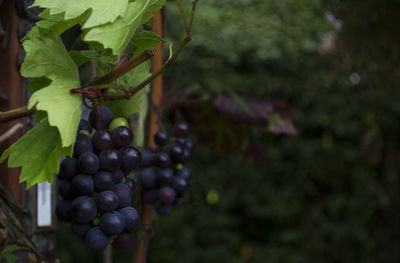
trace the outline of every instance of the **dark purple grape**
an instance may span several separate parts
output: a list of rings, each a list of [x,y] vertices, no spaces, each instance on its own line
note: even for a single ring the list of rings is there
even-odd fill
[[[114,147],[119,148],[130,145],[132,142],[133,138],[133,134],[131,130],[127,127],[123,126],[122,126],[115,128],[111,133],[111,137]]]
[[[124,172],[123,174],[122,170],[116,170],[116,171],[112,173],[113,177],[113,181],[116,183],[121,183],[124,177]]]
[[[100,227],[93,227],[86,233],[84,241],[85,245],[89,247],[89,248],[97,251],[104,250],[107,246],[109,243],[109,237],[104,234],[101,230]]]
[[[124,217],[126,222],[124,231],[130,231],[137,228],[139,226],[140,220],[139,214],[135,208],[129,206],[129,207],[122,208],[117,211],[122,214]]]
[[[72,222],[71,224],[71,228],[72,232],[76,234],[81,237],[85,236],[85,235],[89,230],[91,228],[91,224],[89,223],[83,223],[83,224],[76,222]]]
[[[190,161],[191,155],[191,151],[189,149],[185,148],[183,151],[182,155],[180,156],[179,161],[180,163],[185,164]]]
[[[71,186],[71,190],[73,195],[76,196],[91,196],[94,192],[94,184],[92,176],[89,175],[79,174],[72,179]]]
[[[103,214],[100,218],[100,222],[99,224],[101,231],[110,236],[115,235],[122,233],[125,228],[126,224],[125,217],[120,213],[116,211],[112,211],[114,212],[110,212]]]
[[[176,138],[175,142],[181,146],[183,147],[185,145],[186,139],[184,138],[179,137],[177,138]]]
[[[92,141],[93,147],[96,152],[99,153],[106,150],[110,150],[113,149],[113,145],[111,140],[111,136],[108,131],[104,130],[99,130],[101,131],[96,131],[93,136]]]
[[[165,186],[160,189],[159,188],[158,195],[158,200],[159,200],[161,204],[166,204],[164,205],[172,204],[176,197],[176,192],[170,187]]]
[[[122,170],[123,170],[125,174],[129,174],[132,170],[138,167],[141,162],[142,158],[142,156],[139,150],[134,147],[130,146],[126,146],[122,148],[121,148],[119,152],[120,152],[122,163]]]
[[[186,138],[184,144],[184,148],[188,149],[191,153],[194,150],[195,146],[195,145],[192,139],[188,138]]]
[[[177,137],[184,137],[188,135],[190,128],[189,124],[185,122],[180,122],[175,124],[173,130],[173,134]]]
[[[84,152],[79,158],[77,164],[78,170],[85,174],[91,175],[96,173],[99,169],[99,160],[96,154],[95,154],[91,152]]]
[[[149,190],[144,192],[143,195],[143,200],[147,203],[152,204],[156,203],[156,202],[158,199],[158,190],[154,189],[155,190]]]
[[[171,157],[174,161],[178,161],[181,157],[183,153],[183,151],[182,147],[177,144],[174,144],[169,147],[168,151]]]
[[[72,218],[71,213],[71,201],[67,200],[60,200],[57,204],[55,209],[55,213],[58,219],[63,221],[67,222],[71,221]]]
[[[140,165],[141,168],[145,168],[153,165],[155,162],[154,150],[152,148],[148,147],[141,152],[142,158]]]
[[[71,188],[71,181],[67,179],[62,179],[58,184],[58,191],[61,197],[62,197],[65,199],[69,200],[73,198],[73,196]]]
[[[157,202],[154,207],[156,212],[160,215],[162,216],[165,215],[169,214],[172,210],[172,206],[171,204],[167,205],[163,205],[163,204]]]
[[[84,120],[86,119],[81,119],[78,127],[78,132],[83,130],[89,132],[91,134],[93,129],[92,128],[92,127],[89,122],[90,121]]]
[[[190,180],[191,176],[191,172],[189,168],[188,167],[184,167],[180,170],[179,170],[176,176],[177,177],[181,178],[185,180],[187,183]]]
[[[118,151],[113,149],[114,150],[107,150],[100,153],[99,157],[100,161],[100,165],[101,169],[106,170],[112,172],[119,170],[121,167],[122,161],[120,157],[120,155]]]
[[[175,177],[172,182],[172,188],[180,195],[182,195],[187,191],[188,187],[187,183],[184,179],[177,177]]]
[[[161,168],[167,168],[169,167],[171,163],[171,159],[168,153],[162,152],[163,153],[159,153],[157,157],[157,166]]]
[[[169,137],[167,132],[163,131],[158,131],[154,136],[154,140],[157,145],[161,147],[166,146],[169,142]]]
[[[151,189],[155,187],[156,187],[157,182],[157,178],[156,171],[154,168],[150,167],[151,168],[146,168],[141,170],[138,175],[138,180],[141,186],[145,188],[146,189]]]
[[[130,187],[125,184],[116,184],[113,188],[113,192],[117,195],[119,200],[119,204],[118,208],[122,208],[131,205],[132,201],[133,195],[129,188]]]
[[[107,190],[112,190],[112,189],[115,184],[114,182],[112,173],[106,171],[102,171],[97,172],[93,178],[95,190],[98,192],[104,191]]]
[[[110,191],[103,191],[96,196],[96,204],[98,209],[101,213],[110,212],[114,211],[118,207],[119,203],[119,201],[118,197],[114,192]]]
[[[125,183],[129,188],[134,196],[135,192],[136,194],[136,185],[135,181],[128,177],[125,178]]]
[[[81,155],[86,152],[93,152],[93,148],[92,143],[90,137],[85,134],[79,133],[78,132],[74,146],[74,156],[78,157]]]
[[[73,158],[67,157],[62,161],[60,168],[60,173],[61,171],[62,178],[72,179],[72,178],[77,172],[76,165],[77,167],[77,160]]]
[[[170,169],[160,169],[157,173],[157,181],[162,185],[168,185],[172,183],[172,178],[173,180],[174,175],[173,171]]]
[[[119,249],[128,249],[132,246],[133,242],[134,239],[132,234],[131,233],[123,232],[114,239],[112,244],[114,248]]]
[[[96,203],[95,202],[92,198],[84,196],[80,196],[73,201],[71,207],[71,212],[73,220],[74,220],[79,223],[88,223],[90,222],[96,217],[97,213]]]
[[[107,129],[109,125],[112,121],[114,118],[113,114],[111,110],[105,106],[100,106],[100,116],[98,116],[98,111],[97,113],[96,109],[92,110],[89,114],[89,121],[92,127],[96,129],[97,130],[103,130]]]

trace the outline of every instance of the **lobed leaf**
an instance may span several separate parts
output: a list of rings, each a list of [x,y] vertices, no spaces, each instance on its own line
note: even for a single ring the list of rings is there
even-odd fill
[[[1,163],[9,156],[8,165],[10,167],[22,167],[22,171],[19,179],[20,183],[26,182],[27,189],[37,183],[53,181],[53,173],[58,173],[59,169],[59,162],[62,155],[72,155],[72,146],[65,148],[62,147],[60,135],[55,127],[51,127],[46,118],[40,122],[2,154],[0,161]]]

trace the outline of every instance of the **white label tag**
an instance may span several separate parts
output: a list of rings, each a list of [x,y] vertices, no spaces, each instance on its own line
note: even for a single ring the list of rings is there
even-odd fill
[[[52,191],[50,183],[39,183],[37,186],[37,223],[38,227],[47,227],[52,225],[52,212],[51,191]]]

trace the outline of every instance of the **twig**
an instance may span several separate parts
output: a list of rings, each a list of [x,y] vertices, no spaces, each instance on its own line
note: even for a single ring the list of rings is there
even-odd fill
[[[28,109],[27,105],[23,107],[17,108],[9,111],[1,112],[0,113],[0,123],[4,123],[7,122],[21,118],[28,116],[35,113],[33,112],[35,112],[33,108],[32,109]]]
[[[0,136],[0,144],[4,143],[7,140],[24,127],[25,126],[21,123],[17,123],[4,133]]]

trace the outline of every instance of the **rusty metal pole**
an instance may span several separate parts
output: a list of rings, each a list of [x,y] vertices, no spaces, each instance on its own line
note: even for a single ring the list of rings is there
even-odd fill
[[[153,206],[142,201],[141,220],[141,232],[138,237],[133,263],[145,263],[147,259],[147,251],[152,230],[152,214]],[[162,74],[152,82],[149,115],[149,121],[148,144],[150,147],[155,148],[155,144],[153,138],[155,133],[159,130],[158,121],[159,116],[158,110],[161,108],[163,95],[163,83]],[[157,71],[163,66],[163,46],[161,42],[154,48],[154,55],[152,59],[152,73]],[[152,31],[159,36],[163,36],[163,20],[161,11],[156,11],[151,22],[152,26]]]

